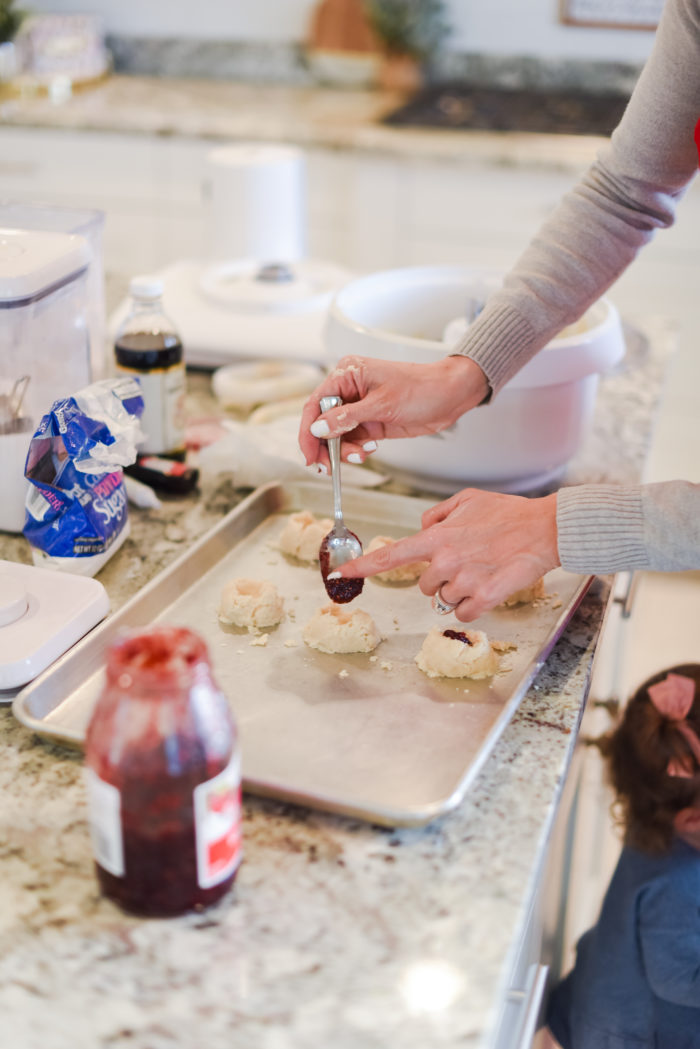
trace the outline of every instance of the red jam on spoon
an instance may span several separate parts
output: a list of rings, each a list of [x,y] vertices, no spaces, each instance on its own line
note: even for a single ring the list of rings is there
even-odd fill
[[[364,583],[364,578],[343,579],[329,579],[328,577],[331,572],[329,538],[332,532],[322,540],[319,552],[320,569],[324,584],[329,597],[334,603],[340,604],[349,603],[361,593]],[[355,533],[349,532],[353,537],[359,541]]]

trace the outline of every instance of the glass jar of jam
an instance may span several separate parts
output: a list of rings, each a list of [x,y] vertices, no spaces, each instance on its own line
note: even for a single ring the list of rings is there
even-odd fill
[[[189,629],[162,626],[122,638],[108,652],[105,685],[88,725],[85,760],[91,835],[99,882],[104,894],[129,911],[143,915],[168,916],[208,906],[222,897],[232,884],[241,856],[240,756],[236,728],[227,700],[213,680],[206,644]]]

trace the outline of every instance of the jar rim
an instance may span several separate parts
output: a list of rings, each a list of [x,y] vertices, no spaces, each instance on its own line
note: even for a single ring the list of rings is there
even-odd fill
[[[160,684],[189,684],[204,671],[209,672],[210,663],[207,645],[199,635],[188,628],[172,626],[159,626],[136,631],[120,637],[110,646],[107,656],[107,678],[112,683],[127,688],[136,681],[156,687]]]

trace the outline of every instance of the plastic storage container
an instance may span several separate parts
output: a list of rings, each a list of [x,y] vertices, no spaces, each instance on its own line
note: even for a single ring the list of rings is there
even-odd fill
[[[105,288],[103,255],[104,213],[99,210],[10,201],[0,202],[0,228],[75,234],[85,238],[89,245],[90,255],[86,281],[86,321],[90,342],[91,382],[106,377],[109,369],[106,336]]]
[[[26,375],[29,380],[22,398],[20,432],[14,423],[0,427],[0,442],[7,442],[7,451],[0,447],[0,457],[10,497],[0,500],[0,530],[21,530],[24,487],[19,480],[23,473],[24,459],[35,426],[57,398],[69,395],[89,383],[91,374],[89,337],[86,324],[87,278],[90,250],[84,237],[69,234],[0,228],[0,398],[11,400],[18,381]]]
[[[86,736],[86,772],[92,840],[99,882],[104,893],[127,910],[144,915],[167,916],[215,903],[232,885],[241,856],[240,756],[234,720],[225,697],[213,681],[206,644],[193,631],[176,627],[158,627],[118,640],[108,652],[105,686],[91,717]]]

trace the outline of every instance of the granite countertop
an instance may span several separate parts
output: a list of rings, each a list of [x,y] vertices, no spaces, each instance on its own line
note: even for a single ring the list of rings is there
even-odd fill
[[[16,1049],[265,1049],[409,1049],[489,1047],[494,1016],[541,871],[561,789],[574,746],[611,581],[596,580],[459,808],[424,829],[389,830],[289,805],[247,797],[244,808],[245,857],[233,891],[212,910],[171,920],[143,920],[127,916],[99,895],[92,865],[80,755],[41,741],[14,720],[9,707],[0,708],[0,782],[4,798],[0,820],[0,1008],[4,1043]],[[628,332],[629,355],[617,373],[603,379],[592,433],[568,471],[567,480],[635,481],[640,477],[665,367],[676,340],[671,324],[649,317],[642,333]],[[117,607],[242,496],[224,474],[198,496],[170,500],[158,511],[133,511],[133,534],[100,574]],[[24,538],[1,536],[0,557],[29,560]],[[206,379],[190,375],[190,407],[200,407]]]
[[[403,96],[387,91],[270,85],[179,78],[114,75],[98,84],[57,102],[44,95],[0,94],[0,124],[77,130],[170,135],[217,140],[245,140],[286,142],[304,146],[354,150],[375,154],[473,164],[490,164],[582,172],[593,159],[604,139],[593,136],[477,131],[462,131],[393,127],[382,124],[381,119],[402,103]]]

